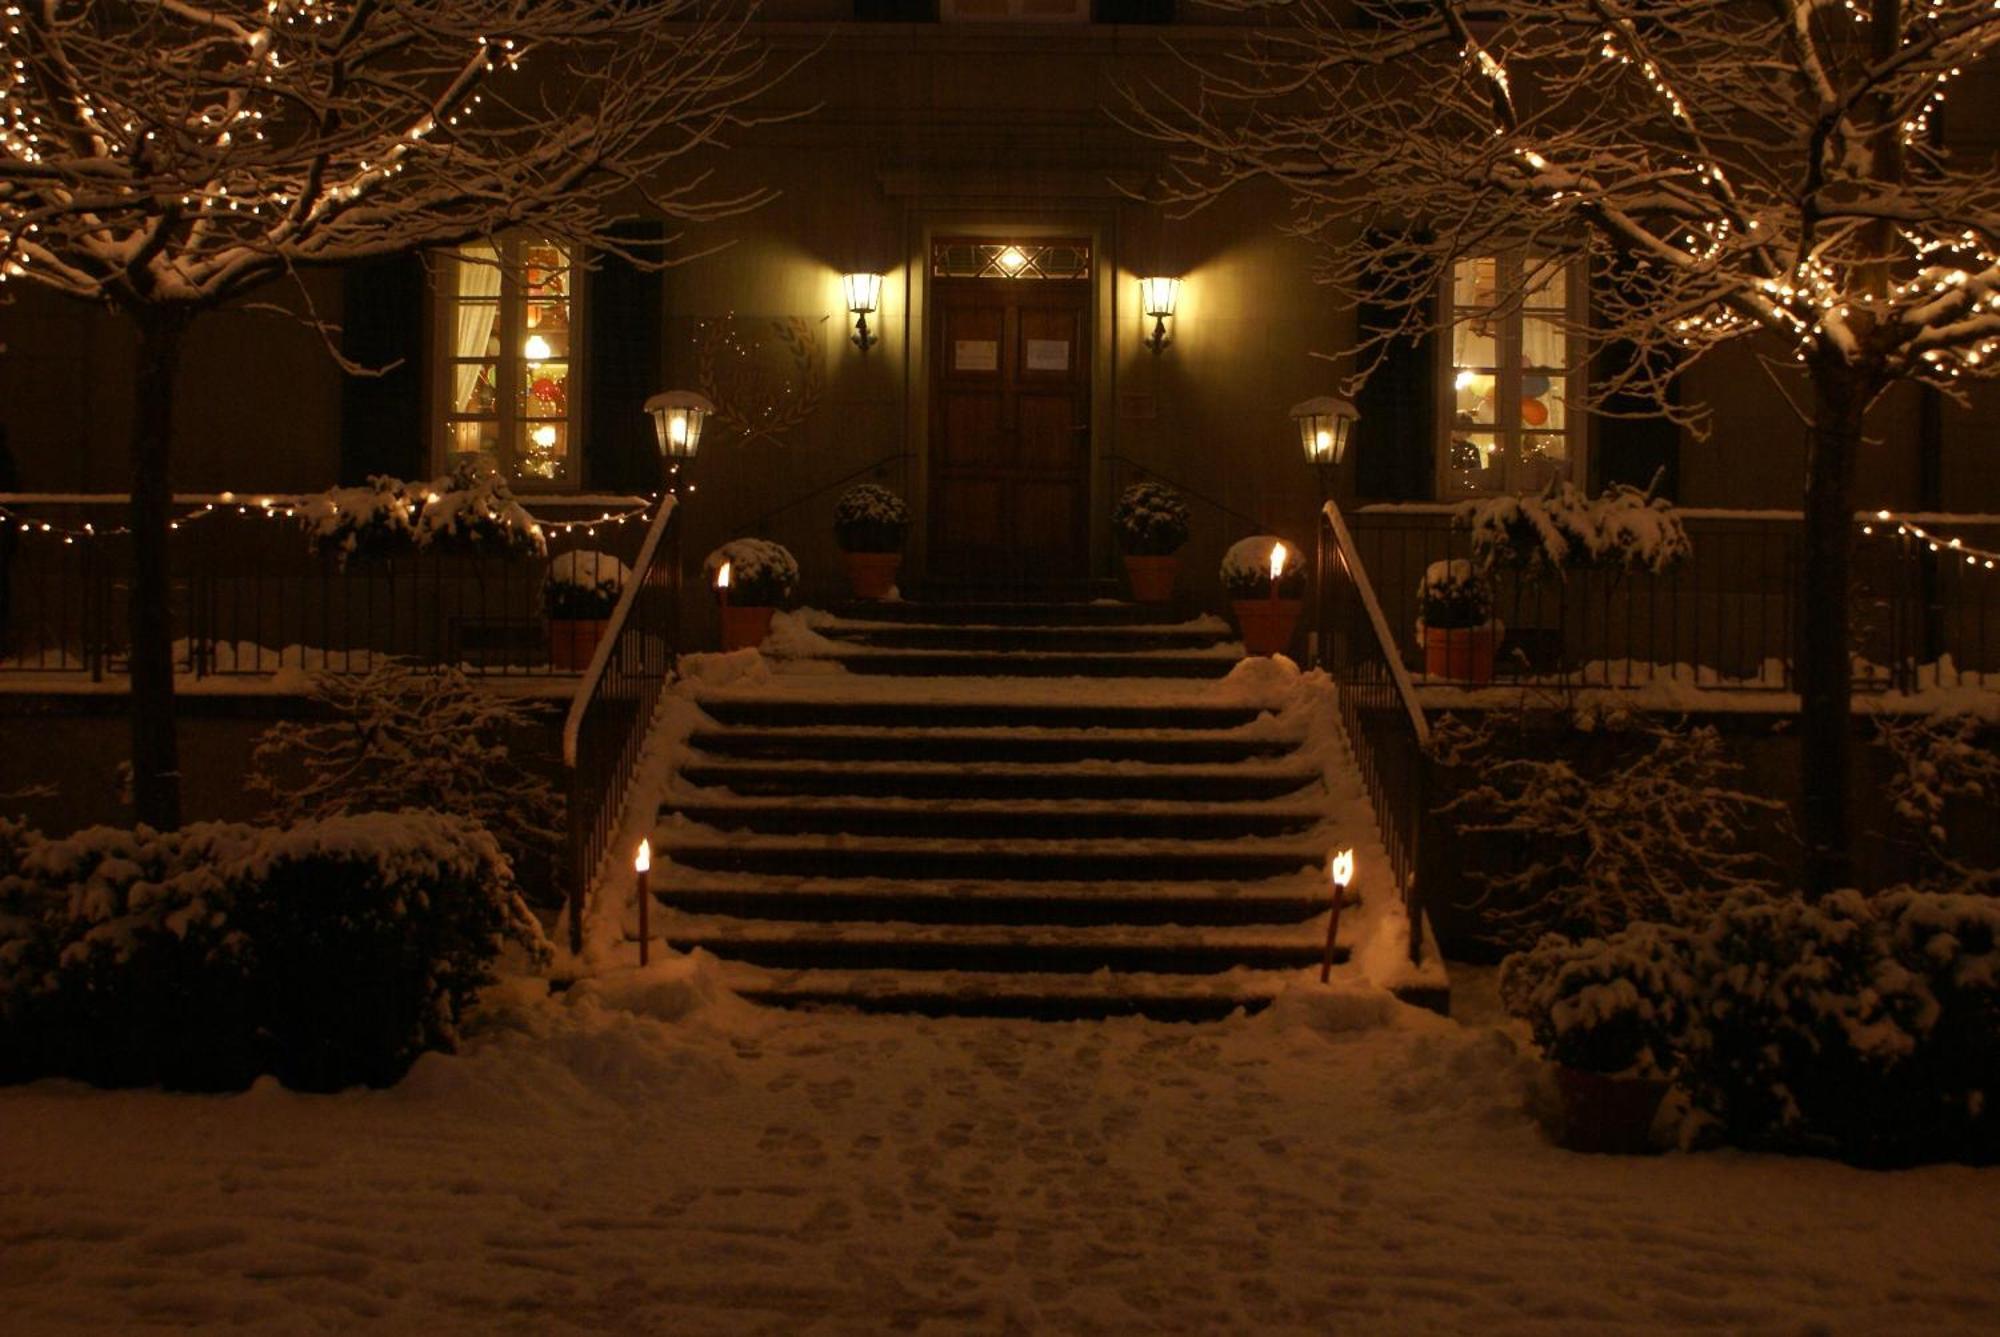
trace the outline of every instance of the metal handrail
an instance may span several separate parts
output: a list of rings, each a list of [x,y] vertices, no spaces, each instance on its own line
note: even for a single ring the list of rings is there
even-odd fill
[[[1139,462],[1116,452],[1107,452],[1101,458],[1107,463],[1124,465],[1136,472],[1157,480],[1229,517],[1242,521],[1254,532],[1264,527],[1264,521],[1246,514],[1191,487],[1151,466]]]
[[[1393,684],[1418,740],[1427,747],[1430,743],[1431,731],[1408,670],[1402,659],[1398,645],[1343,516],[1335,502],[1328,500],[1324,505],[1322,516],[1347,564],[1359,598],[1365,610]]]
[[[774,517],[814,500],[839,487],[865,475],[873,474],[891,464],[912,458],[911,452],[899,451],[884,456],[851,471],[810,491],[794,497],[742,523],[730,526],[725,532],[740,536],[758,533]]]
[[[566,873],[571,952],[580,953],[586,896],[616,831],[638,756],[656,707],[677,660],[681,577],[678,500],[663,498],[634,564],[634,573],[613,610],[568,711],[562,732],[562,755],[568,778]]]

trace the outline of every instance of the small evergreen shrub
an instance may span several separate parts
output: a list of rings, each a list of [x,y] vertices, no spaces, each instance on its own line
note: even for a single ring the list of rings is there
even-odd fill
[[[1420,628],[1465,629],[1487,626],[1492,617],[1491,592],[1485,580],[1467,559],[1431,562],[1418,585]]]
[[[1687,934],[1668,925],[1636,924],[1609,937],[1576,942],[1554,934],[1504,960],[1499,981],[1502,1000],[1510,1013],[1530,1022],[1537,1045],[1551,1061],[1588,1072],[1662,1079],[1673,1074],[1684,1039],[1694,989],[1689,970]]]
[[[910,514],[902,498],[889,489],[873,483],[861,483],[843,493],[836,503],[833,514],[833,525],[836,542],[843,552],[878,553],[900,552],[910,526]]]
[[[1131,556],[1164,556],[1174,554],[1187,542],[1190,531],[1190,513],[1185,500],[1177,490],[1157,482],[1140,482],[1126,489],[1114,507],[1113,520],[1121,551]]]
[[[613,555],[592,549],[576,549],[560,554],[551,560],[544,588],[544,599],[547,616],[553,620],[600,620],[609,618],[632,575],[632,571]]]
[[[1627,485],[1616,485],[1592,499],[1567,480],[1555,479],[1540,494],[1504,496],[1466,502],[1456,511],[1455,523],[1469,529],[1473,563],[1484,573],[1501,566],[1521,571],[1531,578],[1562,575],[1569,568],[1641,569],[1659,574],[1684,559],[1693,551],[1683,523],[1669,502]]]
[[[439,813],[348,816],[277,829],[208,822],[173,832],[95,828],[56,841],[14,831],[15,862],[0,872],[0,1081],[64,1075],[108,1086],[156,1084],[188,1089],[239,1089],[265,1072],[300,1090],[394,1083],[422,1051],[454,1047],[460,1015],[509,942],[540,958],[547,948],[495,842],[477,827]]]
[[[1273,546],[1282,546],[1285,552],[1284,565],[1278,584],[1279,597],[1290,599],[1303,597],[1307,578],[1303,556],[1297,548],[1274,535],[1257,535],[1238,541],[1225,552],[1220,569],[1221,584],[1233,599],[1267,598],[1271,592],[1270,564]]]
[[[743,606],[781,606],[792,596],[799,578],[799,568],[793,555],[779,543],[755,538],[731,540],[709,554],[704,563],[705,582],[713,589],[721,567],[726,562],[731,565],[730,603]]]

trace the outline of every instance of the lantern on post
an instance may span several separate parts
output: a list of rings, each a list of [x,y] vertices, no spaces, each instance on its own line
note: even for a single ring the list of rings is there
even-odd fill
[[[1330,495],[1330,471],[1344,460],[1353,424],[1359,419],[1358,411],[1350,401],[1336,396],[1319,396],[1295,404],[1290,411],[1291,418],[1298,424],[1302,447],[1308,460],[1320,475],[1322,495]]]
[[[653,419],[660,451],[667,464],[673,490],[678,491],[677,478],[682,463],[696,455],[704,421],[714,410],[713,404],[703,395],[692,391],[667,391],[654,395],[645,402],[644,411]]]

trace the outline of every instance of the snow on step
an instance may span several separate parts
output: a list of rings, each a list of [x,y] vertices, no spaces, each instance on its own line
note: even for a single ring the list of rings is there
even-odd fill
[[[721,974],[728,987],[754,1001],[793,1006],[826,1006],[935,1015],[979,1015],[1072,1018],[1132,1015],[1179,1021],[1220,1020],[1238,1010],[1263,1007],[1301,979],[1300,971],[1239,968],[1208,974],[1167,974],[1105,970],[1089,974],[1014,972],[860,970],[778,970],[728,962]]]

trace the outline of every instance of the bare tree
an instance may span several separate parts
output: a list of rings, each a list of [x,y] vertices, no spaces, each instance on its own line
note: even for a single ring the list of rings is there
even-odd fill
[[[747,6],[699,0],[0,0],[0,280],[31,283],[124,313],[140,335],[131,454],[134,579],[130,628],[135,808],[141,822],[174,827],[179,807],[166,557],[174,387],[184,333],[197,316],[302,270],[488,237],[519,225],[647,265],[665,262],[669,248],[635,251],[612,228],[620,212],[694,223],[725,217],[761,203],[765,192],[713,193],[690,158],[749,121],[745,106],[776,79],[746,32]]]
[[[1626,355],[1595,376],[1594,406],[1631,412],[1635,395],[1700,432],[1701,407],[1676,407],[1666,391],[1675,376],[1719,348],[1745,340],[1780,363],[1807,431],[1798,683],[1802,698],[1803,818],[1809,888],[1820,893],[1848,881],[1849,599],[1855,468],[1866,413],[1892,384],[1912,380],[1953,392],[1965,379],[1992,375],[2000,348],[2000,173],[1990,153],[1950,152],[1937,132],[1947,84],[1993,64],[2000,14],[1991,0],[1359,0],[1291,0],[1281,27],[1228,58],[1202,57],[1197,93],[1179,98],[1153,87],[1129,89],[1122,119],[1174,149],[1167,198],[1196,209],[1233,184],[1258,177],[1280,183],[1296,206],[1289,226],[1317,246],[1321,280],[1394,315],[1359,340],[1356,380],[1364,379],[1392,343],[1443,324],[1438,284],[1455,259],[1515,247],[1538,259],[1497,302],[1503,309],[1552,268],[1585,259],[1619,281],[1598,286],[1591,320],[1571,333],[1590,357],[1614,342]],[[1226,7],[1261,8],[1260,0],[1220,0]]]

